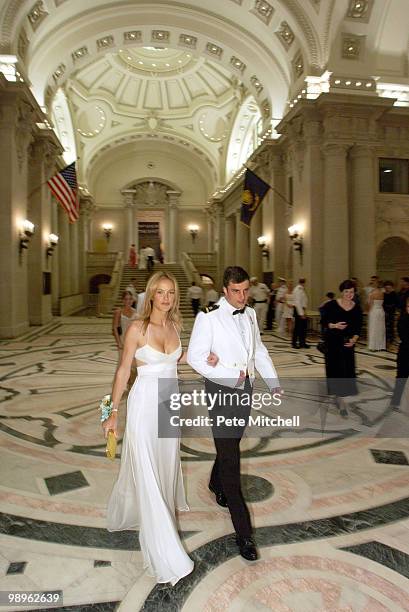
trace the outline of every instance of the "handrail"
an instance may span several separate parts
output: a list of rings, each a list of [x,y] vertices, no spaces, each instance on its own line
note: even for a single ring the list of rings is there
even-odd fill
[[[187,254],[190,258],[194,264],[210,265],[215,266],[216,264],[216,256],[214,252],[188,252]]]
[[[97,287],[99,291],[98,296],[98,301],[97,312],[98,316],[111,313],[118,296],[124,263],[123,252],[118,252],[115,261],[111,276],[110,284],[101,284]]]
[[[191,258],[189,253],[185,252],[182,252],[181,257],[181,263],[189,283],[195,282],[196,286],[202,286],[202,280],[200,275],[194,263]]]

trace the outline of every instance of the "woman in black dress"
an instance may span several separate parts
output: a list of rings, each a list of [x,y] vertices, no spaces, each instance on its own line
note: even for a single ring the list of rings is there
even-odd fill
[[[349,396],[357,394],[354,347],[361,333],[362,321],[362,311],[360,306],[354,302],[355,287],[352,281],[347,280],[341,283],[339,290],[341,294],[338,299],[329,301],[323,306],[321,323],[323,328],[326,348],[325,360],[328,394],[337,396],[336,398]]]

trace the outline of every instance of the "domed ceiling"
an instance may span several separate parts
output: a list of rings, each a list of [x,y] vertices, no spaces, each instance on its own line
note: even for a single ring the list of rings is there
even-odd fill
[[[242,83],[223,67],[204,57],[196,57],[187,50],[148,46],[120,48],[117,52],[107,53],[77,70],[65,84],[65,90],[73,116],[77,141],[77,150],[84,164],[92,164],[107,144],[122,138],[129,139],[133,135],[143,133],[168,140],[175,138],[181,144],[201,152],[208,165],[214,168],[214,181],[219,179],[218,172],[236,114],[247,92]]]

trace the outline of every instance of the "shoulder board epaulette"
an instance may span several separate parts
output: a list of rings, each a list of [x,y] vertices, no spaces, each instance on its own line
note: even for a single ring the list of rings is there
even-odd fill
[[[220,306],[216,304],[214,304],[214,305],[210,307],[206,306],[202,308],[202,312],[207,313],[211,312],[218,309]]]

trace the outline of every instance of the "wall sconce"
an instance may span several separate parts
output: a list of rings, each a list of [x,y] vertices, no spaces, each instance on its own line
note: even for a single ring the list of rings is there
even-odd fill
[[[102,225],[102,227],[103,231],[107,241],[108,243],[112,234],[113,229],[113,225],[109,223],[106,223]]]
[[[35,225],[28,220],[24,220],[22,224],[21,233],[20,232],[19,250],[20,256],[24,249],[28,249],[28,244],[35,231]]]
[[[303,255],[303,244],[302,227],[297,224],[288,227],[289,236],[291,240],[293,245],[294,251],[298,251],[300,256],[300,262],[302,265]]]
[[[259,236],[257,239],[258,244],[262,252],[262,256],[268,259],[269,259],[269,248],[267,242],[267,237],[265,236]]]
[[[49,233],[49,244],[46,250],[46,252],[47,258],[52,256],[53,252],[55,248],[58,244],[59,238],[57,235],[51,233],[50,235]]]
[[[188,230],[192,238],[192,239],[193,245],[198,234],[199,230],[199,226],[194,224],[192,224],[188,226]]]

